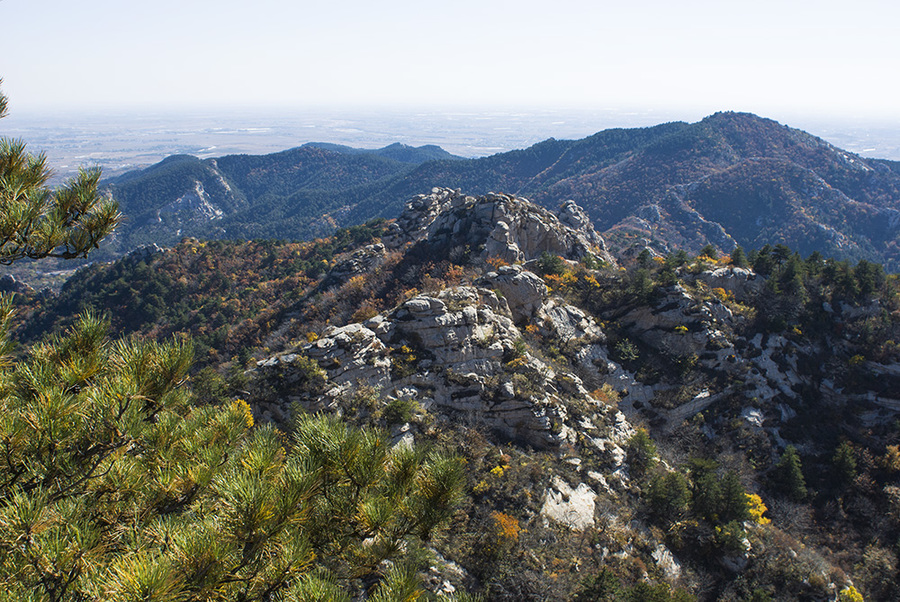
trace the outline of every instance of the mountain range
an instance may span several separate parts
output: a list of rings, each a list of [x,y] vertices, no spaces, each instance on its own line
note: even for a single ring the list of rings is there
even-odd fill
[[[606,130],[578,141],[549,139],[525,149],[474,159],[461,159],[431,145],[415,148],[397,144],[372,151],[316,142],[279,153],[258,156],[236,155],[204,160],[182,155],[108,181],[107,188],[118,201],[127,219],[110,248],[120,254],[146,242],[173,244],[185,236],[240,240],[267,238],[301,240],[329,234],[335,229],[377,217],[396,218],[407,199],[436,187],[460,189],[467,194],[501,192],[519,195],[553,210],[570,198],[582,206],[614,252],[636,245],[652,247],[662,253],[683,248],[693,252],[710,243],[727,253],[739,244],[747,249],[783,243],[805,255],[817,250],[825,255],[852,260],[865,259],[882,263],[892,272],[900,268],[900,162],[862,158],[809,134],[751,114],[722,112],[695,123],[674,122],[646,128]]]

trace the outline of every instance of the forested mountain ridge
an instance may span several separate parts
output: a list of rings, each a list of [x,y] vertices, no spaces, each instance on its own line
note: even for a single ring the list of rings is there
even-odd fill
[[[445,155],[423,146],[414,153],[393,145],[377,151],[352,150],[327,144],[312,144],[274,155],[224,157],[204,162],[173,158],[137,174],[127,174],[110,183],[110,190],[128,219],[118,235],[120,250],[148,240],[171,245],[184,235],[229,239],[276,238],[303,240],[376,217],[397,217],[406,198],[434,187],[459,188],[473,195],[502,190],[524,196],[552,210],[569,198],[580,204],[615,251],[627,248],[636,241],[664,252],[681,247],[695,252],[709,242],[726,252],[738,244],[748,248],[781,243],[806,254],[816,250],[838,258],[875,260],[893,271],[900,267],[900,173],[892,162],[866,159],[837,148],[812,135],[751,114],[720,112],[694,124],[675,122],[647,128],[606,130],[576,142],[550,139],[528,148],[477,159],[437,158]]]
[[[866,600],[896,600],[900,527],[899,451],[900,287],[877,264],[831,260],[816,252],[805,258],[782,245],[722,256],[709,246],[695,257],[682,251],[660,256],[647,249],[613,264],[589,224],[579,231],[580,210],[570,204],[555,216],[511,194],[471,197],[445,189],[412,198],[396,222],[373,222],[309,243],[184,241],[171,250],[140,254],[80,271],[57,297],[21,298],[20,332],[36,339],[72,323],[84,309],[108,313],[114,332],[152,339],[188,334],[196,340],[200,367],[190,379],[201,404],[241,398],[251,405],[255,420],[290,430],[292,415],[318,411],[389,429],[394,444],[443,445],[459,451],[467,464],[461,512],[415,558],[432,591],[451,586],[482,593],[490,600],[831,600],[861,591]]]
[[[204,234],[215,238],[295,238],[277,230],[284,217],[275,209],[286,202],[300,209],[307,229],[296,228],[308,235],[333,231],[333,222],[321,222],[324,213],[333,208],[328,202],[336,194],[384,180],[410,169],[410,164],[371,153],[344,153],[309,145],[265,156],[233,155],[203,161],[189,156],[174,156],[140,172],[125,174],[107,183],[107,190],[119,203],[128,217],[112,243],[114,249],[126,252],[135,246],[150,242],[169,244],[176,242],[183,236]],[[222,226],[234,223],[245,225],[247,232]],[[253,225],[264,226],[256,235]]]

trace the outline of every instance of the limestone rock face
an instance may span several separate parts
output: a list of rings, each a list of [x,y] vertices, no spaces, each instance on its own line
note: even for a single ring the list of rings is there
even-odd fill
[[[549,300],[540,307],[539,316],[548,333],[566,343],[582,345],[606,341],[606,336],[593,318],[589,316],[579,308],[564,303],[559,297]]]
[[[385,246],[381,243],[376,243],[366,246],[353,252],[350,256],[337,263],[330,271],[325,284],[328,286],[335,284],[341,284],[353,277],[367,272],[372,270],[383,263],[385,258]]]
[[[403,371],[394,370],[393,387],[402,386],[415,390],[417,399],[427,407],[433,407],[448,415],[455,414],[466,420],[481,424],[512,438],[540,447],[554,446],[566,439],[567,433],[562,427],[567,413],[552,384],[553,371],[538,359],[525,355],[514,373],[507,364],[510,356],[515,353],[515,342],[522,337],[510,317],[508,305],[491,291],[473,287],[460,287],[446,290],[433,297],[422,295],[407,301],[374,326],[378,335],[395,349],[412,349],[416,364]],[[513,385],[514,374],[521,376],[519,385]]]
[[[715,299],[699,299],[677,284],[654,306],[643,305],[625,314],[619,321],[625,324],[645,342],[658,349],[664,350],[676,356],[698,355],[708,349],[723,349],[731,346],[723,330],[736,321],[740,321],[740,317],[735,317],[729,308]]]
[[[566,526],[574,530],[581,531],[594,525],[595,521],[594,514],[597,495],[591,487],[584,483],[580,483],[574,488],[558,477],[554,477],[552,481],[552,487],[547,490],[545,494],[544,504],[541,510],[541,516]]]
[[[214,203],[201,182],[195,179],[193,189],[157,210],[157,220],[161,222],[166,214],[184,215],[189,219],[200,222],[218,220],[225,216],[223,210]]]
[[[743,301],[761,292],[765,286],[765,279],[749,269],[731,266],[704,271],[694,277],[694,281],[700,281],[704,283],[711,289],[720,288],[728,292],[738,301]]]
[[[305,347],[306,355],[317,362],[326,369],[331,383],[366,382],[381,386],[389,376],[390,363],[387,359],[387,348],[374,332],[361,324],[350,324],[343,327],[326,329],[321,338]]]
[[[659,544],[652,553],[651,556],[663,574],[666,578],[674,581],[681,577],[682,570],[680,565],[671,552],[665,545]]]
[[[624,459],[620,444],[618,423],[625,419],[616,409],[593,400],[577,375],[557,373],[548,363],[530,354],[522,343],[522,333],[515,324],[506,299],[483,287],[463,286],[444,290],[435,295],[418,295],[384,315],[378,315],[362,324],[326,329],[318,340],[294,351],[258,363],[254,380],[268,396],[256,393],[255,398],[265,398],[266,412],[277,419],[286,404],[297,403],[309,410],[334,409],[362,383],[377,390],[385,403],[397,399],[410,399],[442,419],[474,424],[538,448],[551,448],[575,439],[579,429],[590,427],[600,457],[605,457],[612,468],[620,467]],[[545,309],[539,305],[533,313],[545,316],[550,328],[577,328],[598,337],[599,329],[576,308],[565,308],[557,300]],[[317,366],[322,372],[322,386],[309,388],[310,374]],[[569,412],[571,403],[589,413],[576,420]],[[509,269],[510,282],[524,273]],[[532,301],[537,304],[543,293],[539,292]]]
[[[482,282],[485,286],[498,290],[506,300],[513,318],[516,323],[533,319],[549,295],[549,291],[542,279],[535,274],[516,265],[500,267],[496,272],[490,272],[485,275]]]
[[[571,259],[577,259],[589,253],[611,264],[616,263],[607,250],[604,240],[597,234],[583,210],[572,201],[565,202],[557,215],[526,200],[509,195],[492,193],[481,197],[466,196],[459,191],[435,187],[429,195],[419,195],[408,202],[386,240],[388,246],[397,247],[409,242],[427,241],[428,246],[444,249],[452,257],[457,253],[479,253],[486,257],[497,257],[509,263],[521,262],[536,258],[545,251]]]

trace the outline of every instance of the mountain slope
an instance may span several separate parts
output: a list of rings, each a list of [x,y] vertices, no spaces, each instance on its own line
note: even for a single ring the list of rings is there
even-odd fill
[[[173,249],[142,253],[78,271],[60,294],[22,298],[21,332],[38,341],[88,308],[108,313],[115,333],[164,340],[190,333],[204,368],[191,377],[202,404],[247,400],[258,423],[272,421],[287,432],[297,411],[337,414],[350,423],[376,424],[390,430],[392,444],[418,443],[452,448],[466,459],[466,489],[460,510],[447,530],[436,534],[421,554],[430,588],[468,588],[490,600],[833,600],[852,584],[869,600],[896,600],[900,509],[900,431],[897,420],[900,409],[900,282],[866,261],[853,265],[816,256],[805,259],[783,247],[730,257],[641,254],[618,265],[602,259],[602,243],[577,206],[568,203],[557,216],[513,195],[468,196],[446,189],[410,199],[397,221],[366,224],[311,243],[184,241]]]
[[[107,182],[107,189],[119,203],[127,219],[112,242],[114,251],[123,252],[144,243],[174,244],[184,236],[197,236],[219,238],[297,238],[330,233],[334,228],[333,222],[320,222],[322,215],[342,203],[341,194],[352,188],[380,183],[412,169],[413,164],[384,156],[378,152],[347,153],[310,146],[305,146],[269,155],[232,155],[203,161],[189,156],[171,157],[145,170],[126,174]],[[279,204],[285,204],[309,217],[306,230],[300,225],[301,236],[273,231],[271,226],[284,226],[284,213],[276,210]],[[248,226],[246,230],[231,232],[222,224],[229,217],[230,222]]]
[[[900,220],[900,178],[889,162],[867,160],[840,150],[809,134],[749,114],[719,113],[695,124],[675,123],[637,130],[611,130],[574,142],[548,140],[523,151],[516,151],[463,164],[424,164],[350,213],[354,220],[375,213],[389,217],[404,193],[440,185],[458,186],[476,193],[502,189],[513,190],[551,208],[570,198],[581,205],[614,248],[628,246],[635,238],[656,244],[662,250],[680,247],[697,250],[709,241],[728,252],[737,244],[750,248],[780,242],[807,252],[814,250],[852,259],[864,257],[885,263],[891,271],[898,268],[898,224]]]
[[[749,248],[781,243],[808,253],[815,250],[849,259],[865,258],[884,263],[889,270],[900,270],[900,171],[892,162],[865,159],[841,150],[809,134],[752,114],[718,113],[694,124],[675,122],[648,128],[607,130],[576,142],[550,139],[524,149],[472,160],[427,160],[426,146],[415,150],[413,163],[408,149],[392,147],[368,152],[318,144],[262,157],[232,156],[194,164],[184,158],[152,167],[141,176],[128,174],[110,186],[134,224],[121,237],[147,240],[141,228],[151,228],[162,243],[187,235],[222,238],[272,237],[305,239],[376,217],[397,217],[406,199],[436,187],[458,188],[474,195],[503,190],[522,195],[552,210],[570,198],[582,206],[614,250],[649,244],[664,252],[674,248],[698,249],[710,242],[727,252],[739,245]],[[165,219],[170,207],[182,208],[179,220]],[[210,199],[204,200],[196,182],[200,182]],[[211,169],[202,177],[194,172]]]

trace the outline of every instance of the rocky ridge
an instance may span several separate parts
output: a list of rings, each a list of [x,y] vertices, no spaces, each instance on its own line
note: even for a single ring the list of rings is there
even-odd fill
[[[553,211],[570,198],[579,203],[615,254],[625,251],[637,237],[663,253],[683,248],[695,252],[709,242],[728,252],[738,244],[749,250],[779,240],[807,255],[814,250],[852,261],[864,257],[897,271],[900,176],[892,163],[853,155],[808,134],[750,114],[725,112],[712,115],[697,123],[668,123],[649,128],[608,130],[577,141],[547,140],[526,149],[470,160],[448,160],[444,154],[418,153],[414,162],[378,152],[314,145],[263,156],[234,155],[204,160],[178,155],[144,170],[123,175],[108,183],[127,218],[118,234],[117,256],[148,240],[174,245],[183,236],[230,239],[280,238],[305,239],[331,234],[335,227],[355,225],[377,217],[394,218],[404,211],[404,199],[440,184],[480,194],[496,191],[514,191]]]
[[[601,329],[582,311],[551,296],[541,277],[519,265],[505,265],[484,274],[476,286],[453,287],[431,295],[418,295],[389,312],[360,323],[328,328],[315,343],[259,363],[259,383],[282,377],[284,369],[302,353],[326,371],[328,384],[323,391],[289,392],[270,402],[269,416],[284,417],[284,408],[292,402],[302,402],[309,410],[332,407],[360,382],[381,391],[388,402],[402,397],[414,400],[426,410],[437,410],[441,415],[461,417],[515,440],[543,448],[574,441],[575,431],[566,407],[574,405],[590,406],[596,416],[620,425],[612,444],[597,442],[602,450],[612,449],[619,466],[624,455],[618,447],[633,432],[613,408],[604,407],[591,397],[578,376],[559,373],[547,362],[530,353],[519,326],[535,323],[552,336],[591,342],[605,340]],[[387,249],[416,244],[446,249],[464,247],[481,249],[480,256],[521,263],[545,252],[579,258],[591,252],[614,264],[580,207],[573,203],[564,204],[558,216],[519,198],[496,194],[475,198],[450,189],[434,189],[431,194],[414,197],[381,244],[371,245],[338,262],[330,277],[343,282],[357,272],[372,269]]]
[[[337,409],[361,383],[381,391],[385,403],[407,398],[444,420],[462,421],[486,428],[508,438],[540,448],[554,447],[575,441],[577,429],[607,433],[608,439],[598,439],[594,445],[609,456],[615,467],[621,466],[625,456],[620,447],[634,431],[617,409],[602,404],[593,399],[578,376],[556,371],[551,364],[528,352],[507,301],[485,287],[455,287],[433,295],[419,295],[407,301],[393,311],[358,324],[328,328],[318,340],[293,352],[262,361],[257,369],[261,383],[283,377],[283,370],[299,357],[298,352],[315,361],[327,374],[322,392],[287,388],[262,411],[273,417],[284,417],[284,407],[298,402],[308,410]],[[552,328],[565,329],[580,311],[552,300],[539,306],[538,312]],[[587,330],[601,336],[599,328],[581,314]],[[590,415],[575,417],[569,408],[579,406]]]
[[[614,469],[623,466],[622,443],[634,432],[628,418],[672,429],[718,402],[741,403],[743,419],[750,427],[767,431],[776,448],[783,443],[778,425],[811,389],[830,399],[842,399],[830,379],[799,369],[798,364],[811,364],[823,353],[820,347],[800,337],[760,334],[743,336],[749,321],[747,303],[764,293],[766,280],[747,268],[713,266],[703,271],[679,269],[679,283],[664,289],[652,303],[611,309],[605,318],[614,321],[618,339],[611,342],[598,320],[551,291],[536,271],[534,258],[545,252],[575,259],[590,253],[614,266],[603,242],[575,202],[565,203],[557,216],[520,198],[498,194],[472,197],[455,190],[438,188],[413,198],[382,242],[364,247],[337,261],[326,282],[342,282],[380,267],[388,251],[420,245],[432,252],[474,249],[478,261],[495,258],[474,284],[415,296],[390,311],[357,324],[330,327],[314,342],[262,361],[256,372],[261,416],[266,419],[286,420],[290,403],[301,403],[307,410],[336,409],[362,384],[375,388],[387,403],[407,399],[445,420],[463,420],[519,442],[541,448],[558,448],[593,430],[606,435],[594,439]],[[640,378],[622,358],[622,336],[633,352],[658,357],[674,373],[663,379]],[[291,373],[298,358],[309,358],[323,370],[324,385],[315,389]],[[553,362],[534,346],[535,336],[565,351]],[[871,393],[860,396],[891,411],[898,403],[887,395]],[[600,403],[591,392],[605,387],[613,393],[614,408]],[[588,419],[571,408],[590,408]],[[859,308],[839,307],[848,317]],[[710,381],[703,374],[720,375]]]
[[[595,230],[583,209],[572,201],[564,202],[556,215],[526,200],[509,195],[493,193],[478,197],[464,195],[458,190],[435,188],[428,194],[419,195],[410,200],[385,239],[387,245],[396,248],[408,243],[424,241],[431,248],[442,249],[451,254],[474,250],[483,258],[494,257],[509,263],[533,260],[545,252],[577,260],[589,253],[614,266],[615,261],[606,248],[605,242]]]
[[[805,336],[798,326],[760,327],[757,312],[773,294],[766,278],[749,269],[701,257],[672,271],[671,279],[636,298],[624,290],[627,279],[606,254],[602,240],[585,221],[578,228],[580,208],[567,202],[558,217],[510,195],[467,196],[455,190],[439,189],[414,198],[386,237],[337,258],[324,282],[333,287],[384,269],[391,254],[431,258],[445,254],[468,265],[472,277],[466,282],[412,295],[390,309],[356,323],[329,325],[317,338],[262,360],[251,373],[251,397],[258,420],[285,423],[297,409],[373,417],[389,424],[395,446],[416,442],[454,428],[482,432],[521,459],[540,452],[550,457],[519,493],[517,512],[537,532],[604,533],[596,552],[602,560],[641,558],[652,573],[673,584],[682,583],[696,551],[647,523],[661,519],[628,513],[628,499],[652,497],[655,484],[646,474],[677,475],[690,471],[660,459],[641,469],[635,463],[634,441],[642,424],[657,436],[713,448],[733,437],[755,464],[771,467],[796,436],[797,415],[866,406],[858,421],[872,426],[893,419],[900,404],[889,391],[900,374],[896,364],[854,360],[850,364],[876,378],[834,379],[855,352],[854,342],[841,334],[842,325],[883,315],[877,303],[828,302],[821,307],[837,327],[821,336]],[[730,575],[743,575],[772,552],[771,533],[745,520],[734,546],[716,556],[716,566]],[[789,542],[776,545],[783,561],[819,565],[823,590],[836,591],[840,583],[825,557]],[[500,479],[517,465],[502,453],[487,477],[474,484],[472,496],[482,501],[501,487]],[[563,258],[559,274],[545,273],[539,257],[545,252]],[[577,261],[589,253],[606,263],[604,270],[592,270]],[[721,525],[709,523],[697,542],[716,540]],[[808,442],[808,453],[830,454]],[[786,523],[783,501],[775,517]],[[578,286],[604,292],[593,297]],[[696,529],[677,522],[671,528]],[[636,256],[627,264],[634,275]]]

